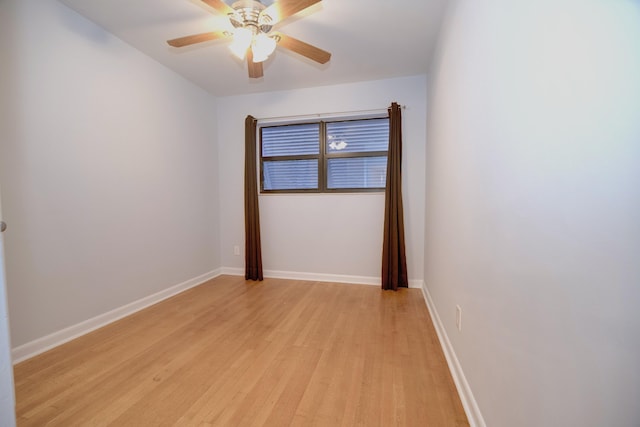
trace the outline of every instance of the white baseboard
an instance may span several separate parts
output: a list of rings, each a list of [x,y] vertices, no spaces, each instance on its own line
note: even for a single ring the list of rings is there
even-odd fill
[[[156,293],[74,325],[27,343],[19,346],[12,349],[12,359],[14,364],[18,363],[67,342],[143,309],[205,282],[222,274],[222,269],[216,269]]]
[[[221,269],[221,274],[223,275],[240,276],[244,276],[245,272],[244,268],[223,267]]]
[[[371,285],[378,286],[382,285],[380,277],[344,275],[318,273],[296,272],[272,270],[264,270],[263,274],[265,278],[287,279],[298,280],[328,282]],[[223,267],[221,270],[223,274],[238,276],[244,276],[245,272],[244,268]],[[409,288],[422,288],[423,280],[409,280]]]
[[[483,417],[464,374],[461,366],[442,323],[425,283],[423,283],[421,288],[429,312],[436,331],[448,365],[470,425],[470,427],[486,427]]]

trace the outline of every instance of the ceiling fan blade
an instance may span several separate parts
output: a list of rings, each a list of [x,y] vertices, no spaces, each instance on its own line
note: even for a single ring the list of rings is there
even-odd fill
[[[272,23],[274,24],[321,1],[322,0],[278,0],[262,11],[262,14],[269,15],[272,19]]]
[[[250,47],[247,51],[247,55],[248,73],[250,78],[258,78],[263,77],[263,67],[262,62],[253,62],[253,53]]]
[[[284,48],[299,54],[321,64],[323,64],[329,61],[331,57],[331,53],[328,52],[299,40],[281,33],[277,32],[273,34],[279,38],[278,45]]]
[[[181,47],[203,42],[217,39],[227,37],[225,33],[221,31],[211,32],[197,34],[178,38],[166,41],[170,46],[177,47]]]
[[[203,2],[219,12],[226,15],[230,13],[234,13],[234,10],[222,0],[202,0]]]

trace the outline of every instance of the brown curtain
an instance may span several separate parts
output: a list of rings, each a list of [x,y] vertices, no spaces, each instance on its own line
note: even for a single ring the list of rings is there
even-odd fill
[[[257,120],[253,117],[249,115],[245,121],[245,193],[244,197],[245,207],[245,280],[263,280],[260,231],[257,179],[256,154],[256,134]]]
[[[400,287],[408,287],[404,233],[401,168],[402,150],[401,111],[400,106],[394,102],[388,110],[390,121],[388,157],[385,196],[385,208],[382,267],[382,289],[389,289],[396,290]]]

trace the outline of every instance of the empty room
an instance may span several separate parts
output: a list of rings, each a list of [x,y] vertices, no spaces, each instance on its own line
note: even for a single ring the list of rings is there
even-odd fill
[[[529,3],[505,0],[0,0],[0,426],[345,426],[636,427],[640,425],[640,57],[640,2],[636,0],[545,0]]]

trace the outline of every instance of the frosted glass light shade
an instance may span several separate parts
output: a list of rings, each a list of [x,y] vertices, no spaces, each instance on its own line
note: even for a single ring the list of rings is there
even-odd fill
[[[253,34],[251,30],[247,28],[242,27],[235,29],[233,37],[233,41],[229,47],[233,54],[239,58],[243,60],[247,50],[251,44],[253,38]]]
[[[272,54],[276,47],[276,41],[272,38],[263,33],[259,33],[254,39],[252,47],[253,58],[253,62],[257,63],[265,61],[268,57]]]

